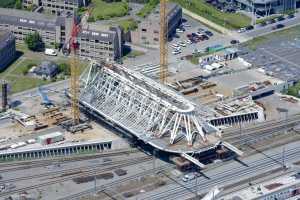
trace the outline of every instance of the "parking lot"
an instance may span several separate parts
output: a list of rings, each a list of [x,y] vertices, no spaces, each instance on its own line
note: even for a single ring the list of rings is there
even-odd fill
[[[262,67],[266,73],[280,79],[285,80],[299,80],[300,74],[300,31],[299,26],[284,32],[270,35],[266,39],[256,46],[255,50],[249,50],[248,54],[242,56],[244,59],[258,67]]]
[[[219,45],[227,46],[230,45],[231,38],[227,36],[221,34],[209,28],[195,20],[187,16],[184,16],[184,19],[187,21],[183,23],[183,28],[186,30],[183,32],[177,32],[175,37],[172,38],[168,45],[169,56],[172,61],[175,57],[175,59],[179,59],[181,57],[188,55],[192,55],[192,53],[196,50],[202,51],[203,52],[208,47]],[[195,39],[193,43],[187,42],[190,39],[186,36],[194,34],[193,38]],[[174,51],[176,50],[175,45],[181,46],[180,47],[180,53],[174,55]],[[200,39],[200,34],[203,35],[209,39],[200,40],[196,42],[197,37]],[[208,31],[212,33],[213,35],[211,36],[204,31]],[[202,33],[196,33],[200,30],[198,29],[202,29]],[[184,45],[179,45],[180,42],[184,43]]]
[[[179,61],[181,57],[188,55],[192,55],[193,51],[196,49],[204,51],[208,46],[221,45],[226,46],[230,45],[230,42],[233,38],[223,35],[215,31],[210,29],[204,25],[197,21],[187,16],[183,16],[184,19],[186,19],[186,23],[190,25],[190,27],[185,27],[186,30],[182,33],[176,33],[180,37],[178,38],[173,37],[168,43],[168,62],[170,67],[173,65],[177,66]],[[145,54],[131,59],[126,59],[122,62],[129,67],[140,65],[149,64],[159,64],[159,49],[144,48]],[[188,39],[186,36],[187,34],[196,33],[200,28],[211,31],[213,35],[209,40],[201,41],[197,43],[190,44],[186,44],[186,47],[181,47],[181,53],[174,55],[171,53],[175,50],[170,45],[175,44],[181,41],[187,41]]]

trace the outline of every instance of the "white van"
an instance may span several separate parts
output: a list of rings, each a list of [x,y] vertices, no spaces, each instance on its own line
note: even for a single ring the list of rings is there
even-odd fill
[[[44,55],[57,56],[57,52],[53,49],[50,49],[46,48],[44,53],[46,54]]]

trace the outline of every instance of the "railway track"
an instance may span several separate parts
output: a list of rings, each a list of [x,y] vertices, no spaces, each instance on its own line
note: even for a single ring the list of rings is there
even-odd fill
[[[231,133],[230,137],[227,135],[221,139],[235,146],[240,146],[248,144],[253,144],[257,142],[261,141],[265,139],[268,139],[277,134],[279,134],[283,131],[288,128],[291,128],[300,123],[300,118],[295,118],[297,119],[291,119],[287,122],[285,121],[277,122],[269,124],[265,124],[261,126],[253,128],[254,129],[247,129],[252,131],[244,131],[244,133],[240,134],[235,133],[235,135]]]
[[[108,157],[132,154],[140,152],[138,149],[126,149],[128,150],[120,151],[108,152],[104,153],[100,153],[93,155],[88,155],[69,157],[60,157],[49,159],[42,160],[22,161],[17,161],[13,163],[1,163],[0,166],[0,173],[8,172],[13,171],[28,169],[30,168],[43,167],[55,164],[56,163],[61,163],[59,164],[65,163],[78,161],[82,161],[84,160],[101,158]]]
[[[231,139],[232,138],[239,137],[244,135],[251,134],[251,133],[263,130],[269,130],[274,129],[278,127],[286,126],[287,127],[291,127],[298,123],[300,123],[300,117],[299,115],[295,115],[293,116],[292,116],[286,120],[280,120],[282,121],[275,120],[264,122],[253,127],[247,127],[242,129],[242,134],[240,134],[240,130],[236,129],[223,133],[223,134],[222,138],[225,140]]]
[[[208,191],[216,185],[222,187],[226,187],[226,182],[234,180],[239,180],[243,177],[251,176],[251,174],[255,174],[258,171],[268,171],[276,167],[280,166],[282,154],[281,153],[277,153],[269,156],[273,161],[266,160],[267,158],[247,163],[248,167],[244,169],[239,166],[231,169],[225,172],[220,173],[212,175],[209,180],[205,179],[200,180],[197,184],[190,182],[186,184],[186,188],[176,185],[175,187],[159,193],[153,194],[143,198],[138,198],[145,200],[165,200],[184,199],[189,196],[196,195],[197,188],[200,192]],[[300,157],[300,146],[299,148],[293,149],[286,151],[286,161],[289,162]]]
[[[120,179],[116,181],[106,184],[96,187],[96,191],[101,191],[108,190],[108,192],[111,191],[110,188],[114,187],[120,184],[131,180],[135,180],[140,177],[153,174],[156,172],[160,171],[164,171],[169,170],[173,168],[173,166],[169,164],[153,169],[147,170],[144,171],[128,177]],[[84,196],[92,194],[94,191],[95,193],[95,188],[91,189],[89,189],[76,194],[71,195],[58,199],[59,200],[76,200]],[[113,197],[121,195],[119,194],[110,194]]]
[[[15,178],[3,180],[0,180],[0,184],[15,182],[21,181],[24,180],[34,179],[41,178],[45,179],[48,177],[50,177],[56,175],[57,177],[62,176],[66,174],[80,173],[84,173],[88,171],[96,168],[100,168],[102,167],[118,165],[118,164],[126,162],[129,159],[125,159],[125,160],[114,161],[101,163],[102,164],[95,164],[82,167],[73,168],[71,169],[59,170],[45,173],[32,175],[30,176],[26,176]],[[140,158],[141,161],[150,159],[149,158],[149,156],[142,156],[132,160],[133,162],[133,160],[137,162]]]
[[[42,183],[33,185],[27,187],[17,188],[13,190],[5,192],[0,193],[0,197],[4,197],[15,193],[19,193],[38,188],[51,185],[53,184],[60,183],[84,176],[94,176],[95,174],[99,174],[107,172],[111,172],[113,170],[134,165],[152,160],[152,157],[148,156],[144,156],[134,159],[128,159],[117,162],[115,162],[112,164],[104,163],[103,165],[99,166],[95,165],[95,166],[77,168],[66,170],[52,172],[36,175],[25,177],[21,177],[19,178],[2,181],[2,183],[5,183],[5,181],[10,182],[14,182],[22,180],[29,180],[35,178],[39,178],[47,176],[56,175],[56,177],[52,177],[50,181],[46,181]],[[64,173],[69,174],[65,176],[63,175],[65,175]]]

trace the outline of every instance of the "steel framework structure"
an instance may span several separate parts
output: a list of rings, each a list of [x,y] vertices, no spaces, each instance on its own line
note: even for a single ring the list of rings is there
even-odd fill
[[[80,103],[85,106],[100,114],[110,121],[117,124],[143,140],[151,143],[151,138],[168,138],[170,144],[176,143],[177,139],[185,137],[188,145],[191,146],[196,135],[199,135],[204,142],[207,140],[203,127],[204,123],[208,123],[204,119],[205,111],[200,110],[194,104],[172,90],[145,76],[137,72],[116,64],[107,66],[93,62],[85,71],[81,77],[81,86]]]

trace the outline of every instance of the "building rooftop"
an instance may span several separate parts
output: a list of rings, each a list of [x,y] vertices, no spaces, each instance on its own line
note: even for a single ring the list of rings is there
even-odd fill
[[[176,14],[179,9],[180,9],[182,8],[178,5],[174,3],[167,3],[167,16],[168,18],[172,18],[174,14],[175,15]],[[158,24],[159,22],[158,20],[160,15],[159,9],[160,11],[160,6],[158,5],[155,9],[147,18],[148,20],[157,22]]]
[[[297,174],[287,175],[268,181],[264,182],[263,183],[252,186],[245,189],[229,195],[226,195],[224,199],[223,197],[222,199],[227,200],[239,199],[246,200],[255,199],[259,199],[268,195],[278,192],[283,189],[287,189],[297,185],[299,188],[300,186],[300,173],[295,173]],[[289,194],[289,197],[292,197],[293,193],[293,189],[290,189],[291,194]]]
[[[43,61],[39,66],[34,69],[34,73],[41,75],[51,76],[57,71],[58,67],[54,62],[48,61]]]
[[[112,30],[112,27],[108,26],[102,24],[100,25],[96,23],[90,23],[89,22],[88,27],[84,28],[79,34],[79,37],[93,39],[91,40],[96,40],[103,41],[112,42],[116,36],[116,31]],[[117,26],[116,29],[118,29]]]
[[[14,37],[12,33],[8,31],[2,31],[1,29],[0,34],[0,51],[3,47],[4,49],[7,43],[8,42],[14,39]]]
[[[56,16],[48,15],[21,10],[0,8],[0,22],[2,23],[13,24],[17,26],[24,26],[49,30],[49,29],[54,30],[56,25],[57,17]]]

